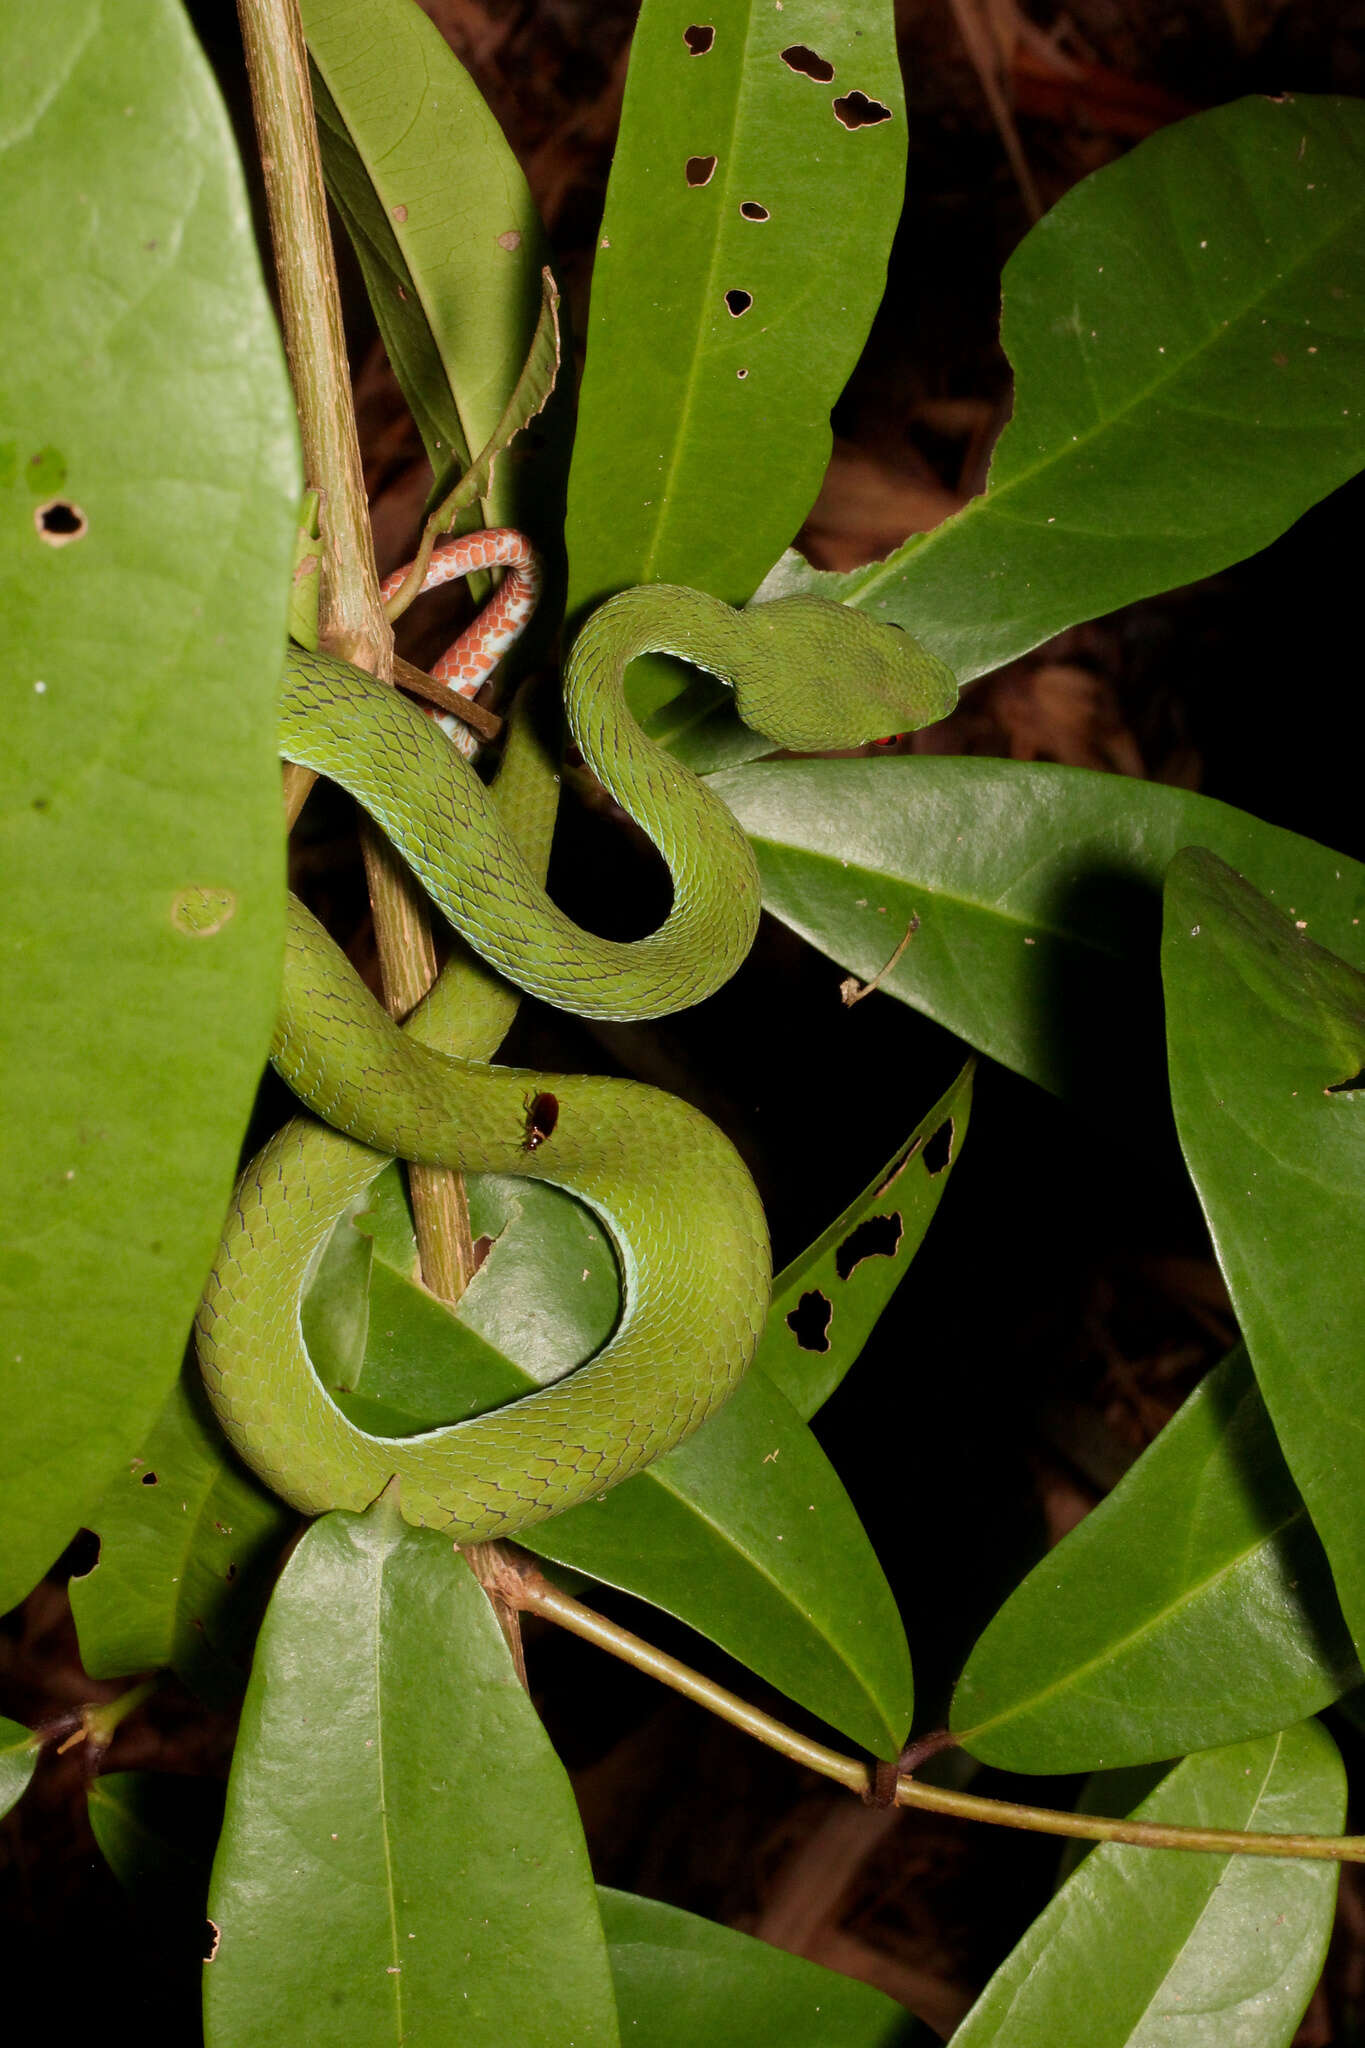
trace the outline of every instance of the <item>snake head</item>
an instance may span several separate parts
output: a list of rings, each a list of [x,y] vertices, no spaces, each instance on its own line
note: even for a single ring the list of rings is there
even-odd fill
[[[809,595],[793,595],[750,607],[739,614],[745,643],[743,661],[735,664],[735,706],[746,724],[776,743],[800,752],[852,747],[888,734],[920,729],[946,716],[956,704],[959,689],[950,668],[906,633],[834,601]]]

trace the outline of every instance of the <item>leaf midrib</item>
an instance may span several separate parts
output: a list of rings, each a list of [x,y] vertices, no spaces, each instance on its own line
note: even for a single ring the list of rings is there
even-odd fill
[[[870,566],[849,600],[861,605],[865,595],[876,591],[969,520],[978,519],[997,509],[1010,493],[1051,468],[1084,451],[1097,437],[1117,427],[1156,393],[1179,383],[1189,366],[1214,345],[1235,334],[1272,292],[1283,287],[1286,281],[1318,257],[1323,248],[1348,231],[1365,209],[1365,198],[1336,217],[1332,228],[1309,246],[1253,298],[1177,360],[1168,376],[1140,387],[1114,411],[1058,449],[994,486],[990,486],[954,516]],[[1037,521],[1017,519],[1017,523],[1034,527]]]
[[[1223,1565],[1194,1584],[1183,1587],[1179,1595],[1147,1617],[1138,1627],[1113,1639],[1109,1645],[1009,1710],[1003,1711],[961,1732],[956,1739],[964,1748],[981,1735],[1016,1722],[1036,1712],[1040,1706],[1076,1688],[1095,1671],[1118,1660],[1193,1601],[1203,1597],[1254,1554],[1265,1549],[1296,1522],[1306,1517],[1306,1507],[1301,1503],[1268,1528],[1262,1536],[1230,1557]]]
[[[719,252],[726,217],[725,206],[735,185],[735,137],[739,131],[741,109],[755,34],[755,5],[750,1],[742,56],[739,65],[737,88],[732,105],[728,144],[724,157],[717,151],[718,160],[724,164],[722,187],[716,197],[722,202],[716,233],[712,239],[704,291],[699,296],[683,401],[676,414],[672,446],[659,497],[660,512],[643,559],[639,582],[656,581],[656,568],[683,450],[689,439],[687,428],[693,411],[707,317],[717,285]]]
[[[388,1560],[387,1555],[380,1562],[375,1575],[375,1597],[372,1636],[373,1684],[375,1707],[375,1743],[378,1784],[378,1820],[384,1858],[385,1887],[389,1916],[391,1967],[386,1973],[390,1976],[394,1998],[395,2022],[394,2040],[401,2045],[405,2037],[403,2018],[402,1974],[399,1952],[394,1872],[386,1789],[384,1733],[382,1639],[383,1582]]]
[[[1230,1855],[1222,1858],[1222,1866],[1185,1938],[1168,1962],[1160,1979],[1153,1989],[1139,2016],[1137,2025],[1146,2021],[1189,1947],[1196,1938],[1222,1887],[1237,1871],[1240,1859]],[[1247,1806],[1241,1824],[1242,1831],[1255,1831],[1257,1818],[1276,1770],[1285,1737],[1283,1730],[1273,1735],[1274,1746],[1254,1795]],[[1234,2012],[1246,2006],[1247,1996],[1238,1996]],[[1160,2014],[1156,2017],[1170,2020],[1171,2014]]]

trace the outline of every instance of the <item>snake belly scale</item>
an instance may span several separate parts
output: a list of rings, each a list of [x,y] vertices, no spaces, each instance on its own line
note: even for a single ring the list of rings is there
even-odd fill
[[[423,1029],[395,1026],[312,915],[291,899],[283,994],[271,1059],[323,1124],[289,1123],[243,1173],[196,1324],[201,1367],[214,1410],[243,1457],[274,1490],[305,1512],[365,1508],[394,1480],[403,1517],[468,1542],[513,1534],[617,1484],[689,1435],[731,1392],[753,1357],[768,1306],[770,1273],[766,1226],[756,1189],[728,1139],[685,1102],[634,1082],[495,1067],[441,1049],[439,982]],[[286,669],[280,753],[345,785],[382,825],[444,913],[498,975],[564,1009],[595,1017],[648,1018],[699,1002],[732,975],[750,946],[760,910],[757,871],[743,832],[718,799],[641,731],[625,704],[624,671],[637,652],[675,653],[733,684],[741,716],[780,746],[845,746],[942,717],[956,696],[950,672],[907,637],[825,601],[795,597],[741,613],[692,591],[653,585],[610,599],[580,633],[564,679],[569,726],[588,766],[649,836],[669,866],[675,898],[668,919],[650,938],[619,944],[579,929],[552,904],[498,801],[511,761],[491,794],[434,722],[385,686],[339,660],[291,648]],[[352,1424],[317,1379],[303,1341],[299,1304],[331,1228],[392,1154],[417,1163],[546,1180],[587,1202],[607,1228],[619,1261],[624,1313],[604,1350],[565,1379],[483,1415],[407,1438],[376,1437]],[[551,1089],[558,1107],[552,1131],[527,1149],[528,1107]],[[486,1050],[494,1050],[509,1015],[504,1007]]]

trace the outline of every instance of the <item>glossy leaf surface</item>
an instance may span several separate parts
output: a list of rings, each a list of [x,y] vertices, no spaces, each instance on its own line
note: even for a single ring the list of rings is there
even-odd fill
[[[1173,2040],[1199,2048],[1288,2048],[1321,1970],[1332,1922],[1339,1873],[1336,1864],[1144,1849],[1105,1843],[1088,1854],[994,1976],[953,2037],[954,2048],[1053,2048],[1076,2039],[1077,2015],[1083,2015],[1085,2048],[1156,2048]],[[1335,1833],[1345,1812],[1344,1777],[1335,1747],[1319,1724],[1308,1722],[1259,1740],[1187,1758],[1136,1811],[1143,1820],[1261,1831]]]
[[[305,1303],[304,1328],[311,1356],[334,1399],[361,1425],[413,1431],[473,1414],[555,1379],[590,1357],[606,1340],[617,1318],[619,1299],[614,1253],[596,1220],[582,1205],[546,1185],[480,1174],[469,1178],[471,1227],[484,1259],[454,1314],[416,1281],[416,1245],[398,1171],[388,1167],[335,1232]]]
[[[971,1754],[1006,1769],[1055,1773],[1112,1768],[1206,1749],[1284,1727],[1317,1711],[1362,1681],[1322,1550],[1283,1460],[1244,1351],[1238,1348],[1203,1382],[1106,1500],[1039,1563],[993,1618],[968,1659],[953,1702],[952,1727]]]
[[[699,2043],[724,2043],[726,2048],[769,2048],[783,2040],[807,2048],[905,2048],[908,2018],[903,2008],[875,1989],[703,1918],[649,1899],[599,1886],[598,1899],[610,1955],[623,2041],[635,2048],[696,2048]]]
[[[970,1062],[869,1185],[819,1238],[774,1278],[772,1303],[755,1363],[779,1387],[800,1415],[808,1419],[828,1398],[858,1356],[871,1331],[920,1246],[964,1141],[970,1114],[974,1067]]]
[[[297,1518],[236,1459],[206,1403],[192,1360],[148,1437],[90,1513],[89,1525],[100,1539],[100,1556],[90,1572],[69,1582],[83,1665],[93,1678],[115,1678],[167,1666],[211,1703],[231,1703],[244,1689],[254,1630],[264,1607],[274,1564]]]
[[[570,622],[620,587],[663,580],[706,590],[733,603],[744,602],[815,500],[831,447],[829,414],[858,355],[883,289],[887,256],[900,210],[907,136],[891,9],[880,0],[855,0],[834,10],[815,0],[736,0],[712,20],[674,0],[647,0],[634,33],[621,125],[595,259],[579,430],[569,482]],[[714,703],[717,690],[658,660],[632,667],[631,697],[643,714],[667,702],[686,681]]]
[[[1257,551],[1365,463],[1365,206],[1365,105],[1347,98],[1248,98],[1163,129],[1071,190],[1031,231],[1004,269],[1001,338],[1017,379],[1013,417],[997,445],[985,496],[881,562],[845,575],[816,575],[796,556],[785,557],[760,594],[812,588],[905,625],[967,681],[1025,652],[1064,627],[1209,574]]]
[[[879,1756],[895,1756],[906,1738],[914,1705],[911,1666],[902,1623],[874,1552],[837,1475],[804,1422],[767,1377],[751,1370],[724,1408],[697,1435],[597,1502],[583,1504],[526,1533],[524,1547],[650,1600],[693,1626],[816,1715]]]
[[[204,1981],[208,2048],[249,2048],[265,2039],[304,2039],[314,2048],[461,2043],[461,2048],[562,2048],[567,2040],[610,2048],[619,2040],[609,1971],[587,1856],[568,1783],[513,1667],[486,1597],[447,1540],[405,1527],[385,1500],[360,1517],[332,1514],[311,1525],[283,1574],[262,1629],[233,1765],[223,1834],[208,1903],[219,1940]]]
[[[479,500],[492,501],[495,476],[510,445],[546,407],[557,384],[561,366],[560,295],[549,268],[542,271],[540,310],[530,349],[497,424],[485,445],[474,457],[468,469],[432,515],[440,532],[449,532],[463,512]]]
[[[1360,1334],[1365,1325],[1365,1268],[1360,1257],[1365,1203],[1365,977],[1334,952],[1336,919],[1311,897],[1279,895],[1273,904],[1214,855],[1194,846],[1177,857],[1168,876],[1163,954],[1172,1096],[1181,1140],[1276,1433],[1329,1556],[1341,1602],[1357,1644],[1365,1643],[1365,1533],[1359,1512]]]
[[[340,217],[358,261],[385,350],[439,482],[446,487],[469,465],[471,453],[435,338],[395,228],[371,182],[364,159],[316,61],[310,68],[313,103],[328,195]]]
[[[713,776],[709,784],[737,814],[755,845],[768,910],[863,980],[883,968],[914,915],[920,928],[880,986],[1008,1067],[1138,1133],[1165,1110],[1158,972],[1161,878],[1177,850],[1194,842],[1210,847],[1310,923],[1320,941],[1365,964],[1365,874],[1360,864],[1211,799],[1161,785],[1065,767],[963,758],[901,758],[763,763]]]
[[[912,1707],[912,1680],[903,1629],[878,1563],[838,1477],[802,1420],[768,1378],[752,1370],[737,1393],[694,1439],[611,1493],[525,1533],[525,1547],[653,1601],[708,1636],[855,1741],[888,1756],[903,1742]],[[609,1333],[617,1311],[614,1255],[588,1212],[553,1190],[479,1176],[470,1180],[474,1229],[495,1241],[454,1316],[413,1281],[408,1220],[391,1173],[378,1182],[371,1206],[338,1231],[308,1304],[304,1325],[324,1380],[346,1411],[366,1428],[402,1432],[477,1411],[552,1380],[593,1354]],[[366,1230],[373,1232],[373,1255],[353,1242]],[[314,1335],[325,1321],[330,1352]]]
[[[8,1813],[25,1791],[32,1777],[39,1753],[39,1748],[30,1729],[5,1717],[0,1717],[0,1815]]]
[[[302,0],[301,12],[311,54],[326,88],[320,125],[330,185],[356,247],[387,348],[426,444],[441,495],[490,439],[529,353],[540,310],[543,237],[526,182],[488,106],[434,24],[412,0]],[[491,524],[510,515],[510,471],[495,480],[485,508]]]
[[[0,240],[6,283],[0,327],[0,651],[11,698],[0,790],[8,843],[3,1060],[9,1238],[2,1270],[8,1324],[0,1380],[4,1414],[1,1609],[23,1595],[89,1513],[114,1468],[135,1453],[172,1386],[222,1218],[276,1003],[283,902],[275,709],[299,483],[289,394],[228,123],[198,45],[176,0],[56,0],[0,17]]]

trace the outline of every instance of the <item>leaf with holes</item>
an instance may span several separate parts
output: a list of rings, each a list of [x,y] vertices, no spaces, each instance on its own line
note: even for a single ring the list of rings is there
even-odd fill
[[[21,1598],[92,1510],[112,1472],[135,1453],[171,1388],[228,1201],[240,1141],[273,1023],[282,939],[283,879],[274,719],[299,486],[289,391],[228,123],[201,53],[177,0],[59,0],[0,13],[0,242],[7,284],[0,326],[0,651],[11,689],[1,794],[8,836],[3,1064],[9,1234],[6,1248],[0,1609]]]
[[[1278,908],[1212,853],[1194,846],[1178,855],[1168,874],[1163,959],[1172,1096],[1179,1133],[1275,1431],[1331,1561],[1338,1594],[1358,1647],[1365,1642],[1365,1530],[1357,1506],[1361,1414],[1359,1334],[1365,1323],[1365,1274],[1359,1253],[1365,1201],[1365,975],[1332,952],[1336,921],[1319,899],[1280,891]]]
[[[236,1749],[208,1909],[219,1938],[204,1984],[210,2048],[252,2048],[263,2040],[300,2039],[322,2048],[401,2041],[406,2047],[557,2048],[572,2040],[613,2048],[618,2038],[608,1962],[585,1845],[568,1782],[515,1670],[487,1599],[459,1553],[433,1532],[408,1529],[386,1498],[362,1516],[330,1514],[311,1525],[283,1573],[261,1632]]]
[[[491,437],[531,350],[541,308],[544,238],[528,186],[488,106],[438,30],[412,0],[302,0],[301,12],[310,52],[325,89],[318,109],[329,187],[352,237],[386,346],[426,445],[441,496]],[[519,500],[515,467],[503,464],[484,506],[489,523],[513,522]]]
[[[1325,1557],[1283,1460],[1244,1350],[1238,1348],[1208,1377],[1106,1500],[1038,1564],[993,1618],[968,1659],[953,1702],[952,1727],[965,1748],[985,1762],[1010,1770],[1055,1773],[1119,1767],[1184,1754],[1275,1730],[1318,1711],[1362,1681]]]
[[[1365,463],[1365,205],[1365,104],[1300,95],[1242,100],[1164,129],[1072,189],[1029,234],[1004,269],[1001,341],[1016,371],[1015,411],[996,448],[986,493],[931,532],[915,535],[887,559],[844,575],[817,574],[795,554],[782,560],[759,595],[811,589],[905,625],[965,681],[1017,657],[1066,626],[1209,574],[1262,548]]]
[[[1320,1973],[1332,1924],[1339,1869],[1334,1863],[1157,1850],[1104,1843],[1088,1854],[1001,1966],[953,2037],[953,2048],[1052,2048],[1075,2039],[1076,2014],[1084,2014],[1085,2048],[1151,2048],[1176,2038],[1191,2048],[1288,2048]],[[1258,1740],[1189,1757],[1135,1810],[1142,1821],[1283,1833],[1340,1831],[1345,1807],[1344,1775],[1335,1747],[1322,1726],[1310,1721]]]
[[[194,1365],[189,1365],[146,1441],[92,1510],[87,1522],[100,1539],[100,1556],[91,1571],[69,1583],[83,1666],[95,1678],[114,1678],[167,1666],[211,1704],[233,1704],[245,1685],[251,1647],[278,1557],[297,1519],[236,1460],[207,1406]]]
[[[904,1633],[880,1568],[841,1483],[801,1419],[766,1376],[752,1371],[729,1402],[692,1441],[595,1503],[582,1505],[523,1535],[525,1547],[654,1602],[712,1639],[813,1712],[878,1754],[894,1755],[908,1727],[914,1691]],[[353,1220],[338,1230],[309,1297],[304,1326],[325,1383],[352,1419],[379,1433],[398,1433],[478,1411],[557,1378],[593,1354],[610,1332],[618,1307],[614,1257],[594,1218],[556,1190],[476,1175],[470,1183],[473,1228],[492,1242],[485,1261],[454,1314],[414,1283],[410,1225],[391,1169]]]
[[[634,2048],[694,2048],[701,2043],[724,2043],[726,2048],[770,2048],[779,2039],[799,2043],[801,2048],[907,2048],[907,2016],[903,2007],[873,1988],[736,1931],[657,1901],[599,1886],[598,1899],[608,1945],[623,2039]]]
[[[624,586],[665,580],[708,591],[735,604],[745,601],[815,499],[830,452],[829,413],[855,363],[879,300],[902,195],[906,132],[891,7],[880,0],[856,0],[833,11],[818,0],[736,0],[710,26],[677,0],[649,0],[635,30],[619,134],[595,260],[585,373],[569,489],[570,619],[575,628],[589,609]],[[629,688],[639,714],[659,713],[680,690],[681,672],[657,658],[633,664]],[[703,720],[721,693],[688,672],[687,709],[666,712],[660,734]]]
[[[975,1062],[970,1062],[875,1178],[823,1234],[775,1278],[771,1308],[755,1361],[782,1390],[802,1417],[811,1417],[848,1372],[923,1240],[964,1141],[970,1112]]]
[[[1365,866],[1210,799],[1178,789],[1071,768],[967,758],[889,758],[759,763],[709,778],[751,837],[760,867],[766,909],[863,980],[884,967],[896,937],[919,918],[912,941],[879,986],[934,1018],[982,1052],[1138,1136],[1168,1128],[1157,973],[1160,887],[1173,854],[1193,841],[1211,847],[1283,902],[1295,904],[1325,943],[1364,963]]]
[[[0,1815],[7,1814],[20,1798],[31,1780],[40,1751],[39,1741],[28,1728],[5,1717],[0,1717]]]

